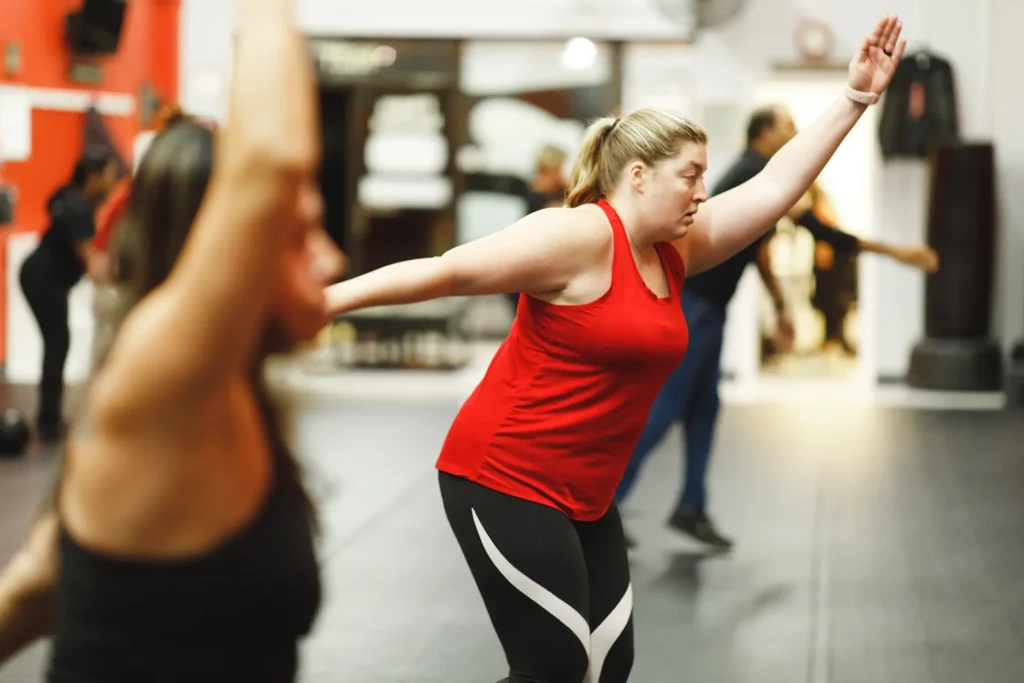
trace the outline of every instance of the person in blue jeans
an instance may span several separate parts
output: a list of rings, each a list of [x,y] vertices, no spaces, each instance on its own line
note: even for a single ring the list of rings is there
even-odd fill
[[[707,478],[720,402],[718,392],[719,372],[727,307],[748,264],[755,262],[778,311],[778,334],[775,343],[783,349],[791,343],[793,334],[792,320],[778,283],[771,271],[767,247],[774,230],[720,265],[688,279],[682,297],[682,305],[689,328],[689,346],[685,358],[665,382],[649,413],[647,422],[616,492],[616,502],[622,504],[631,491],[643,463],[677,419],[683,422],[685,437],[684,485],[678,502],[668,521],[669,526],[712,546],[723,548],[732,547],[732,540],[720,533],[707,513]],[[712,195],[721,194],[750,180],[763,170],[771,157],[797,133],[790,112],[780,105],[770,105],[754,110],[747,125],[747,147],[712,190]],[[927,271],[937,268],[936,253],[926,246],[892,246],[860,239],[831,225],[830,212],[808,193],[788,214],[791,219],[809,230],[816,240],[827,243],[838,253],[852,255],[864,251],[882,254]]]

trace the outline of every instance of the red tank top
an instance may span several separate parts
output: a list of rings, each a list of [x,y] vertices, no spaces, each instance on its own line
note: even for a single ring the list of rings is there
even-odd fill
[[[517,497],[555,507],[572,519],[585,522],[600,518],[611,504],[615,490],[643,429],[651,406],[667,377],[682,360],[689,340],[680,300],[685,274],[681,257],[671,244],[656,245],[669,284],[670,296],[659,299],[645,284],[635,264],[625,230],[613,208],[604,200],[598,202],[610,221],[615,239],[610,288],[597,300],[582,305],[555,305],[521,294],[516,320],[479,385],[465,402],[451,426],[437,463],[437,469]]]
[[[104,252],[108,251],[109,242],[114,228],[125,213],[130,195],[131,183],[131,177],[115,187],[97,213],[97,227],[92,246],[99,251]]]

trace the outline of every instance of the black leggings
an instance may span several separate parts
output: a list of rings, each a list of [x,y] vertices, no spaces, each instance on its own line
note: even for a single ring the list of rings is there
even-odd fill
[[[510,667],[508,683],[624,683],[628,679],[633,661],[632,593],[625,540],[620,516],[614,504],[602,518],[593,522],[574,522],[554,508],[513,497],[442,472],[439,484],[446,514],[471,570]]]
[[[37,421],[41,429],[56,430],[61,425],[64,382],[64,371],[70,343],[68,299],[70,291],[58,283],[50,265],[36,252],[24,262],[20,272],[20,282],[24,296],[37,322],[43,341],[43,357],[39,389],[39,403]]]

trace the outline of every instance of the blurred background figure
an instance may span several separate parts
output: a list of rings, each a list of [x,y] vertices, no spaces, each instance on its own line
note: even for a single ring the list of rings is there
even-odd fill
[[[34,252],[23,263],[20,273],[20,285],[37,323],[43,340],[43,355],[36,422],[40,438],[45,442],[58,440],[64,433],[63,408],[64,370],[70,344],[68,304],[69,293],[89,268],[93,258],[92,240],[96,232],[94,213],[117,182],[119,170],[115,157],[108,150],[87,150],[76,163],[71,179],[51,196],[47,205],[49,224]]]
[[[826,240],[816,239],[813,260],[813,293],[809,301],[823,317],[824,331],[821,349],[827,353],[841,353],[853,356],[855,350],[844,331],[844,324],[857,299],[858,280],[857,257],[860,252],[870,252],[885,256],[905,265],[930,273],[935,272],[938,266],[938,256],[932,248],[925,244],[896,245],[860,239],[856,250],[838,250]],[[829,226],[836,226],[840,224],[833,205],[820,183],[815,183],[808,194],[814,221]]]
[[[565,165],[567,157],[565,151],[553,145],[545,145],[537,155],[536,172],[529,184],[527,192],[527,198],[528,214],[541,209],[562,206],[566,189]]]
[[[567,158],[565,151],[554,145],[548,144],[543,146],[537,156],[535,174],[529,182],[526,192],[527,214],[547,208],[559,207],[563,205],[566,191],[567,181],[565,170]],[[509,293],[507,297],[515,311],[518,305],[519,293]]]

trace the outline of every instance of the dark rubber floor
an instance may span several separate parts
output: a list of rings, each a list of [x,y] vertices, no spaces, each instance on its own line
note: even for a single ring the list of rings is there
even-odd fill
[[[712,554],[663,526],[680,484],[681,440],[677,429],[652,457],[633,498],[624,509],[627,525],[640,542],[633,556],[637,653],[633,683],[1021,683],[1024,669],[1024,414],[1008,412],[939,412],[827,405],[724,408],[712,471],[712,514],[722,530],[738,541],[729,555]],[[328,529],[322,553],[328,594],[314,634],[304,646],[304,683],[490,683],[505,676],[501,652],[441,510],[433,464],[456,403],[337,402],[308,405],[301,417],[302,450],[316,476]],[[18,462],[0,462],[0,560],[6,560],[21,541],[27,523],[50,480],[53,454],[37,452]],[[0,683],[39,682],[47,644],[42,642],[0,670]]]

